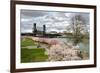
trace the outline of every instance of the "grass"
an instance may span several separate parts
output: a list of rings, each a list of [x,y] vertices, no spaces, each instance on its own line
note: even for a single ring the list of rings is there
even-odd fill
[[[34,45],[35,45],[35,43],[32,39],[26,38],[27,39],[22,39],[21,42],[21,47],[29,46]]]
[[[44,54],[45,50],[41,48],[31,49],[30,49],[24,48],[26,49],[21,49],[21,62],[25,62],[23,63],[28,62],[38,62],[47,61],[45,60],[49,57],[48,56]]]
[[[25,48],[21,48],[21,63],[34,62],[40,62],[47,61],[45,60],[49,57],[46,55],[45,54],[45,49],[43,48],[35,48],[31,49]],[[27,39],[22,40],[21,43],[21,47],[29,46],[33,46],[36,45],[34,41],[30,39],[27,38]]]

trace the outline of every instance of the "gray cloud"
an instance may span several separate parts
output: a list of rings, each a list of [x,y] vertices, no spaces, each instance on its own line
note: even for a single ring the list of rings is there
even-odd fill
[[[61,30],[65,30],[70,23],[70,19],[73,15],[77,14],[81,14],[86,20],[86,23],[89,24],[89,13],[83,13],[69,12],[60,12],[48,11],[44,11],[30,10],[21,10],[21,32],[28,32],[32,31],[33,25],[33,23],[37,23],[37,28],[40,30],[42,30],[43,25],[45,24],[47,28],[46,27],[47,31],[48,31],[52,29]]]
[[[22,8],[21,13],[22,14],[26,16],[34,17],[43,16],[47,13],[43,11],[30,10],[23,10]]]

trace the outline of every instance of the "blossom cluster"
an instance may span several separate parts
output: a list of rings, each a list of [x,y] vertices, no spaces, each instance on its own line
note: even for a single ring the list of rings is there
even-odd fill
[[[67,43],[67,45],[63,43],[63,44],[50,45],[52,46],[50,48],[46,49],[46,54],[49,56],[48,61],[63,61],[76,60],[81,60],[80,54],[81,55],[79,47],[77,46],[68,45]]]
[[[79,46],[73,46],[72,44],[68,43],[67,44],[62,41],[52,39],[48,38],[40,38],[36,37],[32,37],[31,36],[32,40],[39,42],[46,43],[50,45],[50,47],[49,48],[45,48],[46,52],[45,50],[45,54],[49,55],[48,56],[48,59],[46,60],[51,61],[63,61],[76,60],[81,60],[82,59],[81,56],[81,52],[79,48]]]

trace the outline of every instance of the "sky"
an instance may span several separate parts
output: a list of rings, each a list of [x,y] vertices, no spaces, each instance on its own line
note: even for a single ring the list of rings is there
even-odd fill
[[[46,25],[46,32],[56,31],[57,32],[61,32],[66,31],[67,27],[71,25],[70,24],[71,20],[70,20],[72,16],[79,14],[81,14],[84,18],[86,20],[86,24],[89,25],[89,13],[83,13],[69,12],[65,12],[57,11],[59,12],[53,11],[46,11],[32,10],[26,10],[22,9],[20,13],[21,17],[20,15],[21,20],[20,18],[21,26],[21,33],[30,32],[32,32],[33,24],[36,23],[37,27],[38,30],[42,30],[43,29],[43,25]]]

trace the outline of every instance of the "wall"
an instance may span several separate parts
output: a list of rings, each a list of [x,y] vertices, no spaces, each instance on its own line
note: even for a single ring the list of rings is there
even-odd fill
[[[0,73],[11,73],[9,72],[10,66],[10,0],[0,0]],[[37,73],[61,73],[59,72],[66,73],[96,73],[100,72],[100,56],[99,58],[100,52],[99,54],[100,50],[100,46],[99,45],[100,41],[100,37],[99,39],[100,35],[99,33],[100,29],[100,24],[99,26],[100,22],[100,19],[99,21],[100,17],[100,0],[33,0],[36,1],[40,1],[51,2],[62,3],[66,3],[81,4],[86,4],[93,5],[97,5],[97,15],[98,13],[97,18],[97,25],[98,23],[97,27],[98,31],[97,29],[98,36],[96,37],[98,37],[97,44],[98,42],[97,47],[97,62],[98,60],[97,64],[97,68],[91,68],[77,69],[61,70],[46,71],[36,72],[33,73]],[[34,72],[29,72],[32,73]]]

